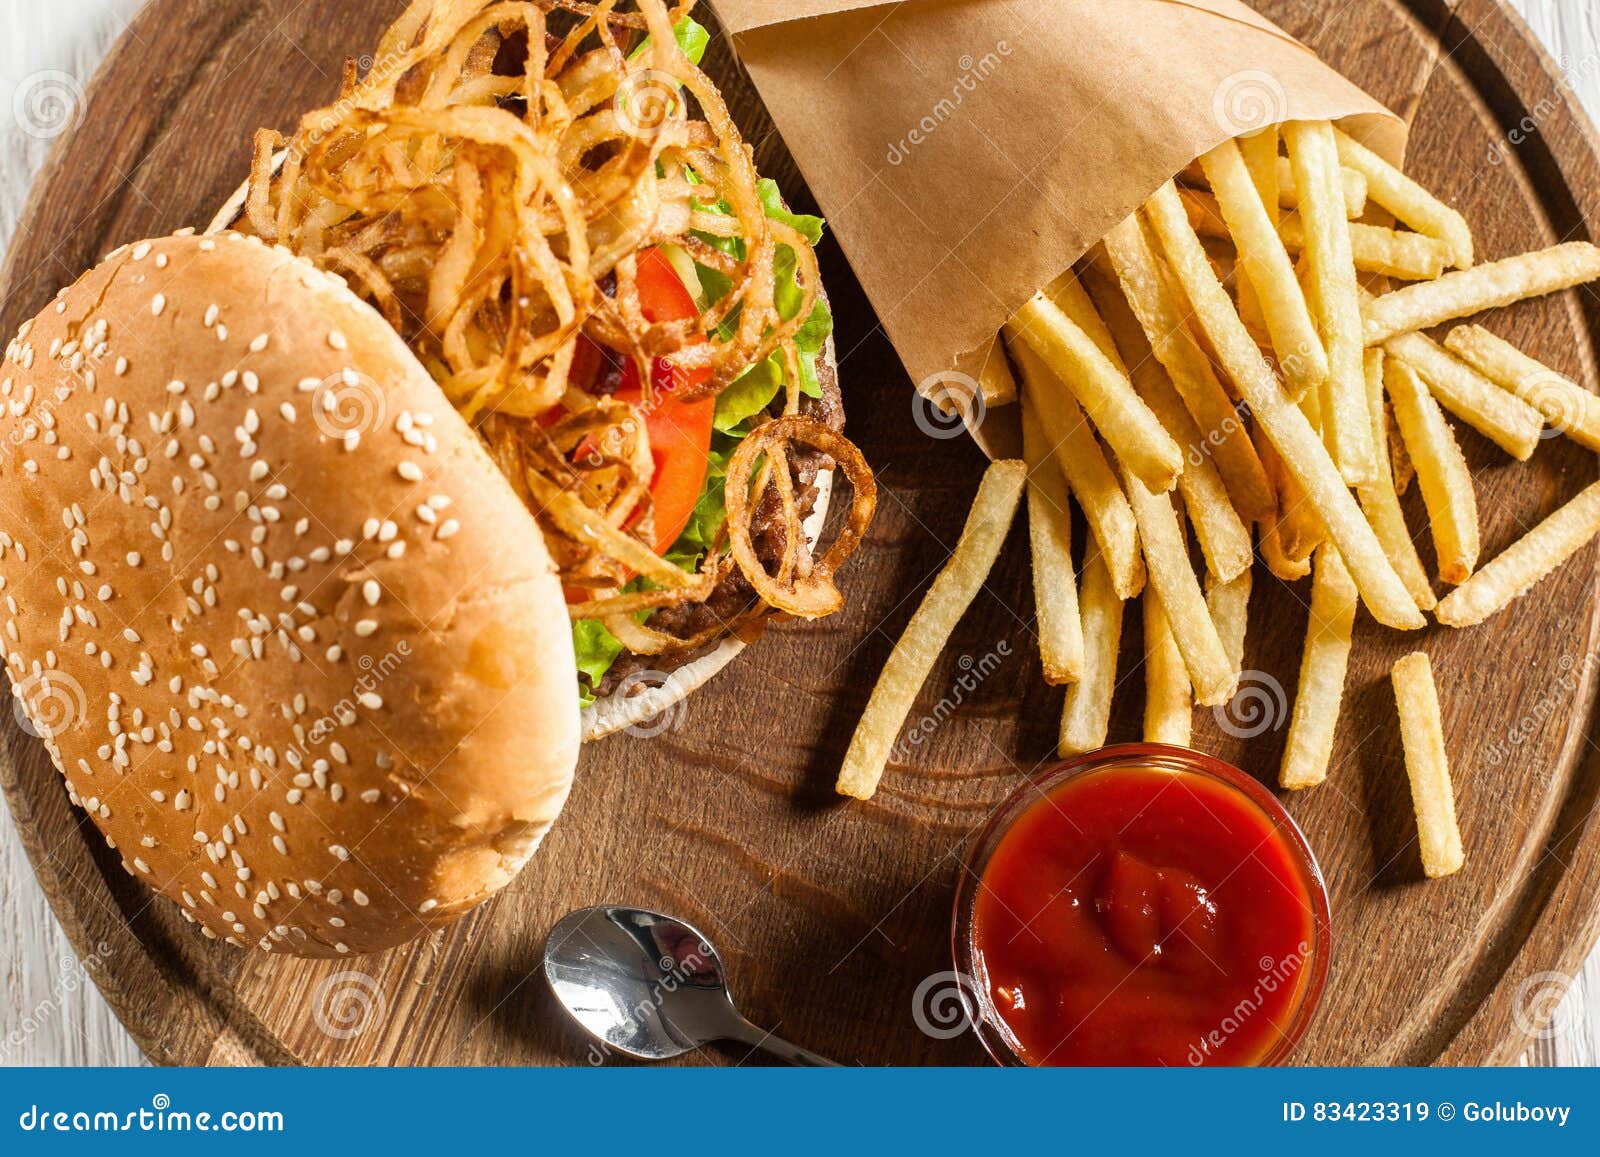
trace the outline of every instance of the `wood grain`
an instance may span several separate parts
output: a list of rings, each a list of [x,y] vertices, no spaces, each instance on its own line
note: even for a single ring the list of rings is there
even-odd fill
[[[608,901],[661,906],[697,922],[719,943],[752,1018],[813,1047],[857,1063],[966,1063],[981,1059],[971,1039],[937,1040],[917,1031],[911,1002],[921,980],[947,968],[948,908],[967,834],[1025,773],[1048,760],[1059,699],[1035,674],[1026,552],[1014,541],[925,690],[919,712],[960,695],[962,708],[892,769],[876,801],[846,806],[831,798],[830,781],[875,672],[958,531],[983,461],[966,441],[930,442],[910,423],[911,389],[835,249],[823,267],[834,298],[852,431],[881,475],[883,512],[847,585],[850,608],[833,621],[778,630],[686,705],[656,739],[614,738],[587,750],[572,803],[541,854],[507,894],[448,934],[346,967],[242,955],[198,944],[168,905],[150,901],[70,807],[38,744],[9,727],[0,776],[41,881],[80,954],[103,942],[114,964],[95,973],[103,992],[154,1060],[172,1062],[582,1063],[586,1046],[560,1021],[533,970],[546,928],[571,906]],[[1298,1059],[1315,1063],[1507,1061],[1521,1055],[1531,1030],[1528,977],[1573,974],[1593,940],[1600,839],[1589,816],[1600,780],[1592,745],[1595,557],[1588,550],[1511,614],[1473,632],[1428,631],[1457,774],[1469,868],[1445,883],[1422,882],[1385,677],[1393,657],[1418,643],[1363,625],[1351,666],[1349,707],[1329,784],[1287,801],[1317,849],[1333,893],[1337,952],[1324,1009]],[[245,173],[244,137],[258,122],[288,127],[298,112],[334,92],[340,56],[368,44],[397,5],[275,0],[235,4],[155,0],[105,62],[81,128],[52,154],[8,261],[3,326],[10,329],[116,242],[200,222]],[[1279,0],[1260,6],[1415,124],[1412,171],[1465,210],[1490,257],[1588,234],[1600,194],[1600,163],[1583,117],[1516,19],[1492,1],[1367,0],[1346,6]],[[1489,555],[1595,476],[1593,457],[1557,440],[1519,467],[1467,432]],[[1498,316],[1492,326],[1570,374],[1595,382],[1597,301],[1576,293]],[[1260,576],[1247,661],[1265,692],[1292,686],[1307,593]],[[1284,733],[1200,714],[1194,741],[1270,781]],[[791,166],[747,91],[726,80],[762,163],[803,203]],[[1132,629],[1113,739],[1135,738],[1140,708]],[[1537,134],[1494,164],[1490,149],[1532,109],[1546,110]],[[340,996],[373,1010],[355,1035],[338,1018]],[[956,691],[961,674],[1002,661],[974,691]],[[1504,738],[1525,719],[1538,721],[1519,744]]]

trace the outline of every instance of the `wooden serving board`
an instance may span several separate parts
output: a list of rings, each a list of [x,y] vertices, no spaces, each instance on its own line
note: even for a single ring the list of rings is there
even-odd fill
[[[914,715],[945,720],[906,748],[870,804],[836,799],[830,784],[876,672],[956,537],[985,462],[967,439],[930,440],[912,422],[912,390],[837,249],[824,246],[851,430],[882,480],[880,515],[845,581],[849,608],[829,621],[778,628],[646,737],[616,736],[586,749],[566,812],[529,868],[505,894],[446,933],[374,958],[306,963],[210,945],[129,877],[67,797],[41,746],[7,719],[0,779],[53,907],[112,1005],[155,1061],[173,1063],[581,1064],[596,1058],[555,1007],[536,968],[546,930],[570,908],[607,901],[657,907],[695,921],[723,951],[741,1001],[755,1021],[851,1064],[981,1062],[973,1036],[941,1039],[919,1030],[913,1002],[924,979],[949,968],[949,908],[969,833],[1024,776],[1050,762],[1061,696],[1038,678],[1027,553],[1020,523],[994,575],[933,673]],[[1398,637],[1361,620],[1334,767],[1328,784],[1286,800],[1319,855],[1334,901],[1335,958],[1322,1012],[1296,1059],[1308,1063],[1512,1062],[1597,937],[1600,767],[1593,744],[1596,553],[1588,549],[1512,611],[1475,630]],[[1,326],[8,333],[117,243],[204,222],[247,173],[247,133],[260,124],[283,128],[336,93],[341,59],[367,51],[401,0],[151,0],[102,67],[77,130],[59,142],[7,259]],[[1414,124],[1411,172],[1466,212],[1489,258],[1591,234],[1600,217],[1600,158],[1585,118],[1517,17],[1492,0],[1262,0],[1260,7]],[[1387,672],[1394,657],[1422,645],[1438,670],[1468,866],[1446,882],[1423,881]],[[1309,595],[1258,572],[1246,664],[1270,714],[1264,723],[1197,712],[1195,743],[1274,782]],[[1460,432],[1478,487],[1486,559],[1596,476],[1594,457],[1557,438],[1520,466],[1465,429]],[[1587,292],[1516,308],[1489,324],[1553,365],[1595,386],[1600,301]],[[710,52],[759,161],[802,206],[809,197],[720,37]],[[1114,741],[1139,737],[1138,615],[1129,615]],[[1422,514],[1414,487],[1406,502],[1415,527]],[[1519,124],[1524,143],[1496,153]]]

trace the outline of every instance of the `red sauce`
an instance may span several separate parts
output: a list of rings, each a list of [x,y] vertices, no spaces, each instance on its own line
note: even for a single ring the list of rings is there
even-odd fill
[[[972,910],[971,932],[975,969],[1020,1058],[1035,1065],[1220,1065],[1260,1063],[1288,1033],[1313,969],[1317,921],[1310,876],[1302,853],[1256,802],[1226,783],[1197,772],[1123,766],[1094,770],[1060,781],[1018,816],[987,858]]]

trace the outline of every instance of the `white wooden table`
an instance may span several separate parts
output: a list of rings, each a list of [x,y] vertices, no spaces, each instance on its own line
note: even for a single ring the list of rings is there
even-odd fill
[[[0,1065],[129,1065],[145,1063],[140,1052],[77,963],[76,956],[50,911],[4,807],[0,807],[0,946]],[[9,0],[0,6],[0,250],[9,244],[32,177],[44,159],[59,98],[72,100],[143,0],[52,0],[46,5]],[[1573,87],[1594,120],[1600,123],[1600,70],[1591,66],[1600,56],[1600,0],[1512,0],[1572,79]],[[1600,955],[1598,951],[1571,984],[1547,1035],[1529,1053],[1527,1064],[1594,1064],[1600,1052]]]

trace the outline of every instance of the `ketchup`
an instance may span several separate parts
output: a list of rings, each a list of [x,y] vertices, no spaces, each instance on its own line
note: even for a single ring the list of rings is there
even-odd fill
[[[999,836],[981,869],[969,920],[972,967],[1013,1054],[1033,1065],[1219,1065],[1260,1063],[1296,1034],[1295,1021],[1325,952],[1326,900],[1315,867],[1286,814],[1277,819],[1240,788],[1208,774],[1164,765],[1127,763],[1090,769],[1045,786]]]

